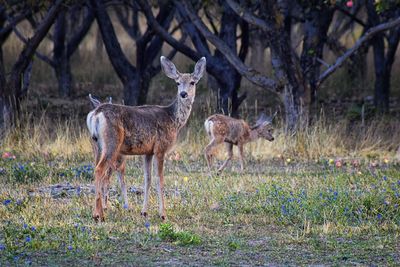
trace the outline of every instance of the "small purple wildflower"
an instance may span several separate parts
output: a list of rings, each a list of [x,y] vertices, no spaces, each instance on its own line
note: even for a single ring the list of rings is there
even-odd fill
[[[79,227],[79,223],[75,223],[74,226],[74,228],[78,228]]]
[[[5,245],[1,244],[0,244],[0,251],[6,250],[4,249],[6,248]]]
[[[27,243],[31,241],[31,237],[29,236],[27,236],[25,240]]]
[[[148,229],[150,228],[150,223],[151,222],[147,221],[145,223],[145,228]]]
[[[123,206],[124,209],[128,209],[128,204],[125,203]]]
[[[385,181],[387,181],[387,177],[385,176],[384,176],[381,178]]]
[[[3,203],[5,206],[9,206],[7,205],[11,204],[12,200],[11,199],[7,199],[3,201]]]
[[[67,248],[70,252],[73,248],[70,244]]]
[[[282,205],[281,208],[283,214],[286,215],[288,213],[285,205]]]
[[[378,219],[381,220],[383,216],[381,216],[383,215],[379,213],[377,216]]]
[[[36,229],[33,225],[31,228],[31,231],[36,231]]]
[[[23,225],[24,230],[25,229],[29,228],[28,227],[28,226],[25,222]]]

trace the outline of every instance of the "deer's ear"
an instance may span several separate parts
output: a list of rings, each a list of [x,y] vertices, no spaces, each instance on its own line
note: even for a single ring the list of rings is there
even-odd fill
[[[94,108],[95,108],[101,104],[101,102],[95,98],[91,96],[93,95],[89,94],[89,98],[93,107]]]
[[[163,70],[167,77],[168,77],[175,80],[176,79],[178,78],[178,72],[175,66],[170,60],[163,56],[161,56],[160,59],[161,65]]]
[[[194,70],[193,75],[194,76],[196,80],[200,80],[200,79],[204,74],[204,73],[206,66],[206,59],[207,58],[203,57],[196,63]]]
[[[261,113],[258,118],[256,122],[256,125],[260,126],[264,124],[264,123],[268,121],[267,117],[265,113]]]

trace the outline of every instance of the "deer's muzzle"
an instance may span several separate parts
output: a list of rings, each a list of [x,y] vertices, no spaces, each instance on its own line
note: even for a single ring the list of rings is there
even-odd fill
[[[180,95],[182,98],[186,98],[188,95],[188,93],[184,91],[182,91],[181,93],[180,91]]]

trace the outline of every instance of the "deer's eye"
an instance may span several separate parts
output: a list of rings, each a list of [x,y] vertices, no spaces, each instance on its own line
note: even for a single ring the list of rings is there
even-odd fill
[[[195,83],[193,80],[191,83],[190,81],[190,85],[193,85],[191,86],[195,85]]]
[[[176,85],[179,86],[181,84],[178,82],[176,82]]]

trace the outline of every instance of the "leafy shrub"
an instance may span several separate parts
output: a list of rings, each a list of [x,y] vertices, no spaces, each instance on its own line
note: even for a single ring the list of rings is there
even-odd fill
[[[175,244],[182,245],[197,245],[202,243],[201,239],[198,235],[191,233],[187,231],[175,231],[173,225],[169,223],[164,223],[160,225],[158,234],[161,240],[165,241],[174,242]]]

